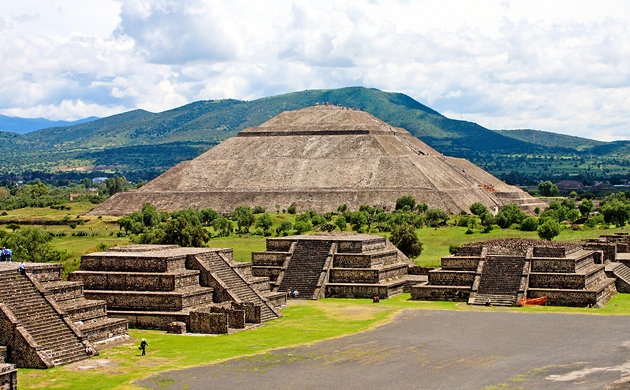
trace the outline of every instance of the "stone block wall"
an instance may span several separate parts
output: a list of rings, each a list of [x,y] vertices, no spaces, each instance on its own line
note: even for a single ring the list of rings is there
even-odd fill
[[[294,241],[293,239],[271,238],[267,238],[266,241],[266,246],[267,250],[272,251],[280,251],[285,252],[289,251],[289,250],[291,246]]]
[[[40,282],[55,281],[61,280],[62,266],[61,264],[28,264],[28,274],[32,277],[36,279]]]
[[[618,250],[616,242],[605,242],[597,240],[587,242],[583,244],[585,249],[601,251],[603,254],[603,262],[611,261],[615,261]]]
[[[481,258],[479,257],[457,256],[452,255],[441,258],[441,268],[445,270],[462,270],[473,271],[477,270],[478,265]]]
[[[245,310],[239,310],[231,307],[215,306],[210,307],[210,313],[223,313],[227,315],[228,326],[232,328],[239,329],[245,329]]]
[[[195,333],[218,334],[228,333],[228,317],[226,313],[214,313],[199,311],[192,311],[189,316],[189,321],[188,328],[189,332]]]
[[[104,291],[98,292],[86,291],[85,294],[86,299],[103,300],[107,302],[108,309],[146,310],[159,311],[179,311],[186,307],[198,305],[212,301],[212,289],[208,288],[187,293],[131,292],[110,292]]]
[[[431,301],[438,300],[443,301],[464,302],[468,301],[471,291],[470,289],[464,289],[460,287],[446,286],[437,286],[427,287],[419,285],[421,286],[413,286],[411,289],[411,300],[427,300]]]
[[[95,254],[85,255],[82,257],[81,270],[88,271],[150,272],[154,272],[158,273],[185,269],[186,257],[183,255],[171,257],[151,257],[122,255],[118,257],[116,253],[106,254],[100,252]]]
[[[394,287],[382,285],[361,285],[357,284],[355,285],[351,284],[341,285],[327,285],[325,295],[326,297],[349,298],[372,298],[377,296],[383,299],[395,295],[402,293],[404,282],[399,285]]]
[[[434,270],[436,268],[432,267],[412,266],[411,265],[408,269],[408,274],[411,275],[428,275],[430,271]]]
[[[586,276],[582,274],[568,273],[530,273],[529,278],[529,288],[536,288],[559,289],[583,289],[586,284]]]
[[[242,302],[240,303],[232,302],[232,307],[235,309],[244,311],[245,315],[245,321],[248,323],[262,323],[261,311],[261,307],[250,302]],[[286,303],[286,297],[285,300]]]
[[[0,390],[17,390],[17,370],[14,365],[10,364],[0,364]]]
[[[252,266],[282,266],[289,252],[252,252]]]
[[[170,291],[189,286],[199,284],[199,271],[193,270],[187,270],[176,273],[137,273],[115,272],[101,272],[79,271],[74,272],[69,275],[69,280],[78,280],[83,281],[86,289],[93,290],[145,291]]]
[[[7,349],[7,359],[19,367],[39,368],[44,369],[54,366],[53,362],[41,356],[36,352],[36,347],[37,343],[32,338],[19,323],[17,319],[3,303],[0,303],[0,345],[10,345],[11,349]]]
[[[476,272],[474,271],[456,271],[436,269],[428,273],[429,279],[429,284],[433,285],[442,286],[450,285],[455,286],[472,286],[475,278]]]

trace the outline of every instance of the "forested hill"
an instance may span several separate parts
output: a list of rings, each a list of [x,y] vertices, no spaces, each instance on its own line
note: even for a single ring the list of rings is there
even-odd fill
[[[444,154],[467,158],[500,176],[510,169],[506,162],[527,154],[544,155],[572,155],[583,152],[576,150],[573,145],[538,143],[526,138],[509,136],[502,132],[491,131],[474,123],[449,119],[406,95],[359,87],[327,90],[310,90],[274,96],[251,101],[227,100],[200,101],[159,113],[136,110],[77,125],[49,128],[22,135],[0,132],[0,145],[4,152],[0,175],[17,174],[27,171],[66,171],[78,168],[83,172],[101,170],[148,179],[181,161],[193,158],[244,128],[258,125],[282,112],[326,102],[363,110],[394,126],[405,128],[417,137]],[[537,171],[543,168],[533,166]]]

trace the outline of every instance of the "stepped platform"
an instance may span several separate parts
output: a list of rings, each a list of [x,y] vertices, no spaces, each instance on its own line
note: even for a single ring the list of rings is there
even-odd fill
[[[106,301],[110,316],[127,319],[132,327],[168,330],[171,322],[183,322],[193,332],[199,330],[196,322],[190,318],[197,315],[215,318],[218,329],[227,330],[227,320],[237,325],[242,322],[258,323],[280,317],[274,303],[285,304],[283,300],[270,300],[255,287],[263,289],[270,283],[257,277],[254,284],[237,272],[238,267],[232,258],[232,250],[223,248],[187,248],[169,245],[129,245],[83,256],[81,269],[70,274],[69,279],[82,282],[85,286],[84,295],[89,299]],[[233,319],[242,315],[243,321]],[[233,304],[226,309],[225,302]],[[204,331],[210,329],[204,326]]]
[[[490,240],[461,246],[455,254],[442,258],[442,267],[428,272],[428,282],[411,286],[411,299],[420,300],[439,300],[464,301],[474,305],[483,305],[487,304],[507,306],[519,305],[523,298],[539,298],[546,297],[548,305],[575,306],[603,306],[617,291],[614,278],[607,275],[606,267],[602,262],[603,255],[601,251],[586,249],[577,244],[520,239]]]
[[[372,298],[376,296],[385,298],[398,294],[404,290],[407,282],[408,267],[414,265],[384,237],[361,234],[342,234],[324,234],[293,236],[267,239],[267,251],[252,253],[252,261],[251,272],[253,276],[264,276],[270,279],[272,290],[282,292],[299,290],[298,299],[316,299],[324,297],[351,297]]]
[[[8,347],[7,360],[19,367],[40,368],[49,368],[85,359],[91,356],[86,351],[87,346],[94,347],[46,291],[35,275],[39,272],[45,280],[51,275],[60,274],[61,265],[55,265],[56,269],[50,265],[27,263],[25,275],[17,273],[17,263],[8,263],[0,267],[0,344]]]

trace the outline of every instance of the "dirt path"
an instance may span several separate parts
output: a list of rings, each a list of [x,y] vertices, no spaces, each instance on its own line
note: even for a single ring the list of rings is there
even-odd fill
[[[136,384],[153,389],[358,389],[484,389],[494,386],[501,389],[630,389],[630,317],[621,317],[557,314],[523,314],[519,313],[406,310],[390,323],[364,333],[296,348],[281,349],[253,357],[239,358],[218,364],[159,374]]]

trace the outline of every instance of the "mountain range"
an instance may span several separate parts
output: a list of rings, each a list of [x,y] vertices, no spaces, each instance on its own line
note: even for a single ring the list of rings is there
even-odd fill
[[[74,121],[55,121],[43,118],[23,118],[0,115],[0,131],[12,132],[20,134],[25,134],[34,131],[52,127],[71,126],[77,124],[93,121],[99,119],[98,117],[90,117]]]
[[[535,130],[511,130],[493,131],[475,123],[451,119],[403,94],[361,87],[349,87],[329,90],[309,90],[285,94],[249,101],[231,99],[199,101],[159,113],[137,110],[77,124],[57,126],[22,134],[11,132],[0,132],[0,146],[3,150],[3,163],[0,169],[0,177],[11,178],[26,174],[31,176],[44,173],[77,172],[88,175],[95,171],[119,174],[148,180],[183,160],[191,159],[247,127],[258,125],[284,111],[297,109],[325,102],[363,110],[394,126],[404,128],[418,138],[446,155],[466,158],[502,179],[511,177],[512,184],[524,184],[528,181],[568,178],[591,180],[606,178],[622,179],[630,165],[630,141],[605,142]]]

